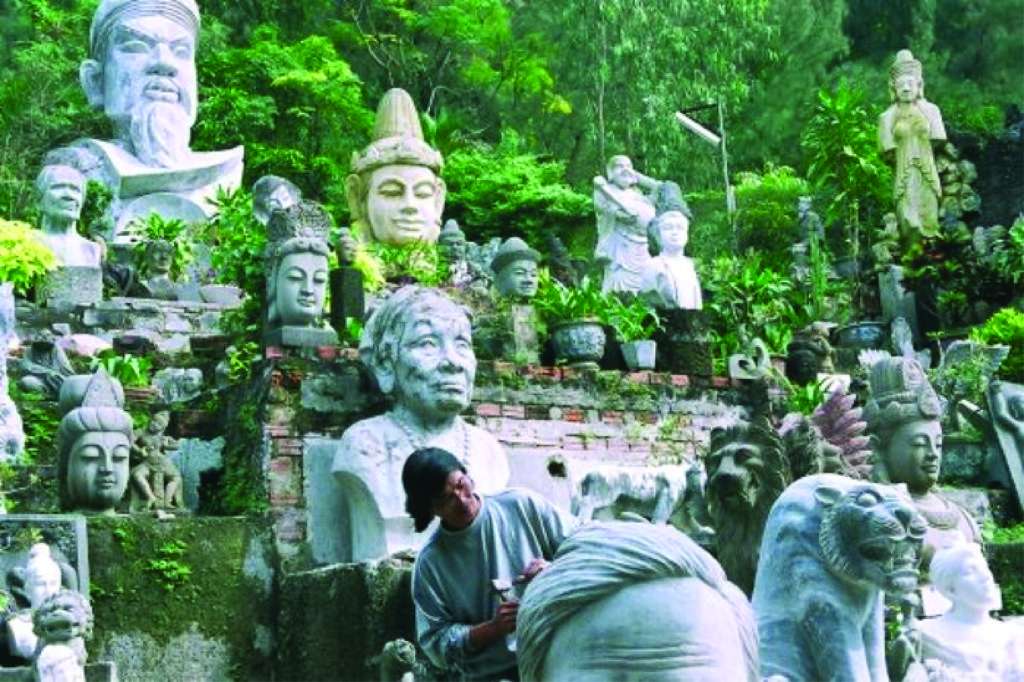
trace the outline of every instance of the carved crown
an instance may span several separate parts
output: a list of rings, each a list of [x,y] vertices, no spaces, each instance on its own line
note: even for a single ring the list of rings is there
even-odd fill
[[[331,226],[331,220],[329,215],[323,207],[313,202],[303,201],[286,209],[276,210],[272,213],[267,229],[268,245],[272,246],[288,240],[297,238],[315,240],[327,242]]]

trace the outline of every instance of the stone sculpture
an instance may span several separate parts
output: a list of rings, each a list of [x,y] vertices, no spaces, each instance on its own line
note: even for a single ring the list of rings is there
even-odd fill
[[[438,239],[446,193],[445,182],[439,177],[444,162],[441,154],[426,144],[414,103],[406,91],[396,88],[385,93],[378,107],[371,144],[362,151],[353,154],[351,173],[346,180],[346,197],[353,222],[352,228],[363,240],[397,244],[420,242],[433,243]]]
[[[148,242],[145,246],[143,276],[136,284],[137,290],[133,293],[142,297],[163,300],[178,300],[179,296],[180,285],[171,278],[171,271],[174,253],[174,245],[167,240],[157,239]]]
[[[825,236],[823,223],[819,215],[813,209],[813,198],[810,196],[802,196],[798,198],[797,208],[799,229],[799,237],[801,242],[809,242],[812,237],[816,238],[819,244],[824,242]]]
[[[39,393],[51,400],[57,399],[65,379],[74,374],[74,370],[64,350],[56,341],[53,333],[45,330],[38,334],[36,338],[30,342],[24,350],[22,358],[17,362],[21,376],[18,386],[25,391]]]
[[[917,360],[899,357],[885,357],[872,365],[869,371],[871,397],[864,410],[875,459],[872,475],[877,481],[906,484],[915,507],[927,521],[928,529],[922,552],[922,564],[925,569],[935,550],[963,541],[980,542],[980,532],[968,512],[936,490],[942,454],[941,406],[938,398]]]
[[[140,461],[131,470],[131,490],[129,508],[132,512],[156,510],[180,510],[184,508],[182,476],[178,469],[163,452],[177,447],[177,441],[164,435],[171,415],[166,411],[161,411],[152,416],[144,431],[136,436],[132,449]]]
[[[786,376],[789,380],[802,385],[813,383],[817,381],[819,373],[827,373],[835,371],[832,360],[832,348],[828,338],[828,326],[822,323],[814,323],[797,332],[787,347],[786,370]]]
[[[311,202],[303,202],[287,209],[274,212],[268,226],[268,240],[265,257],[267,268],[267,318],[264,339],[267,345],[318,347],[336,345],[338,334],[321,322],[329,276],[328,257],[330,250],[327,239],[331,223],[330,217],[322,207]]]
[[[655,200],[662,183],[636,172],[629,157],[620,155],[610,158],[606,170],[607,177],[594,177],[594,201],[597,218],[598,239],[594,258],[604,265],[603,291],[638,293],[641,288],[643,274],[652,259],[648,249],[648,226],[656,215]]]
[[[992,381],[988,389],[988,397],[994,429],[1012,482],[1017,496],[1018,504],[1024,506],[1024,385],[1000,381]]]
[[[552,277],[566,286],[573,287],[578,285],[580,275],[569,251],[559,236],[550,232],[545,235],[547,253],[546,258]]]
[[[113,515],[128,486],[130,449],[133,433],[131,416],[123,410],[124,394],[119,382],[101,369],[93,375],[77,375],[66,380],[61,390],[60,404],[65,413],[58,428],[57,441],[59,454],[58,465],[58,481],[61,504],[64,509]]]
[[[936,589],[952,603],[952,608],[942,616],[919,621],[917,626],[921,642],[921,656],[932,670],[940,669],[948,680],[996,681],[1024,679],[1024,629],[993,619],[988,612],[1001,608],[1000,593],[979,546],[970,542],[938,551],[933,558],[929,576]]]
[[[896,202],[896,212],[904,237],[911,242],[921,236],[931,237],[937,234],[939,223],[938,211],[942,190],[933,152],[933,143],[946,140],[946,134],[939,108],[924,98],[924,86],[921,63],[915,59],[909,50],[900,50],[890,68],[889,89],[893,103],[879,118],[879,143],[883,154],[894,159],[894,194]]]
[[[338,267],[332,270],[330,274],[331,307],[330,312],[331,325],[336,329],[346,330],[350,318],[361,321],[365,318],[366,308],[364,286],[364,274],[360,269],[353,267],[359,254],[359,245],[348,228],[341,228],[337,234],[335,246],[335,251],[338,261]]]
[[[76,228],[85,200],[86,180],[83,174],[73,166],[59,163],[52,152],[36,180],[36,187],[39,197],[39,210],[41,215],[40,238],[55,254],[63,266],[100,268],[103,250],[100,245],[79,235]]]
[[[615,680],[705,680],[760,681],[756,631],[750,606],[741,591],[731,584],[713,558],[685,535],[670,526],[620,522],[596,522],[582,527],[563,542],[550,566],[534,578],[520,603],[516,631],[519,668],[522,680],[611,682]]]
[[[243,167],[243,147],[213,152],[196,152],[190,149],[190,134],[196,119],[198,99],[195,56],[201,16],[194,0],[101,0],[93,18],[90,31],[89,57],[80,66],[80,81],[90,105],[102,110],[113,126],[114,140],[81,139],[74,144],[86,176],[105,185],[114,194],[108,211],[114,243],[132,240],[127,227],[135,220],[157,212],[162,218],[197,222],[212,216],[217,208],[207,200],[215,198],[218,187],[233,191],[240,185]]]
[[[333,457],[333,473],[337,482],[343,511],[338,522],[352,561],[377,558],[405,548],[418,546],[425,534],[416,536],[404,506],[405,497],[401,482],[401,471],[408,456],[417,449],[428,446],[445,448],[465,464],[478,489],[486,495],[505,488],[509,478],[509,465],[504,451],[492,435],[465,422],[459,415],[471,402],[476,366],[469,319],[465,310],[437,290],[406,285],[383,302],[369,319],[359,345],[360,357],[374,375],[382,392],[395,401],[388,413],[358,422],[345,431]]]
[[[188,402],[199,396],[202,391],[203,381],[203,371],[198,368],[166,368],[156,372],[153,378],[153,386],[160,391],[160,398],[163,403],[168,405]]]
[[[0,283],[0,463],[7,463],[19,457],[24,449],[25,439],[22,420],[13,401],[9,396],[7,366],[8,351],[15,334],[15,307],[12,283]],[[2,494],[0,492],[0,514],[3,514]]]
[[[91,606],[86,598],[78,592],[62,589],[47,599],[33,614],[34,628],[40,633],[41,647],[32,665],[35,682],[86,682],[84,666],[88,660],[84,642],[92,636],[94,617]]]
[[[751,381],[762,380],[769,376],[772,370],[770,351],[762,340],[756,337],[751,341],[749,354],[737,353],[728,357],[728,370],[730,378]]]
[[[840,468],[837,472],[854,479],[867,479],[870,475],[872,454],[869,437],[864,435],[868,424],[862,419],[863,409],[855,406],[856,395],[840,387],[831,391],[826,399],[813,413],[812,421],[827,442],[838,449]]]
[[[62,573],[59,565],[52,556],[50,548],[46,543],[36,543],[31,547],[23,575],[23,592],[28,602],[27,608],[18,611],[6,620],[6,640],[9,654],[26,662],[32,661],[35,657],[40,632],[34,628],[33,617],[36,611],[51,597],[61,590]]]
[[[521,238],[513,237],[502,243],[490,265],[495,275],[494,283],[500,297],[526,303],[537,294],[539,278],[538,265],[540,258],[540,253],[531,248]]]
[[[302,192],[295,184],[284,178],[272,175],[260,177],[252,186],[253,218],[263,226],[267,226],[274,211],[281,210],[286,210],[302,202]]]
[[[594,519],[614,520],[620,513],[627,512],[640,515],[657,524],[668,523],[682,501],[687,488],[687,470],[681,465],[644,466],[602,465],[587,472],[580,482],[578,492],[574,494],[571,503],[572,513],[584,522]]]
[[[642,272],[640,292],[650,305],[662,309],[685,309],[698,310],[702,308],[702,293],[693,261],[683,253],[688,240],[689,217],[681,211],[672,210],[658,215],[651,223],[651,230],[660,253],[646,264]]]
[[[759,631],[762,676],[780,675],[790,682],[810,682],[826,679],[866,682],[883,682],[889,679],[886,671],[882,592],[903,595],[917,588],[917,560],[926,526],[910,502],[896,489],[831,474],[819,474],[801,479],[789,486],[773,506],[764,531],[753,596]]]

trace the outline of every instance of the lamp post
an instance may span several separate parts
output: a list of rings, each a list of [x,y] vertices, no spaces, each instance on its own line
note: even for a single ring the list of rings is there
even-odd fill
[[[724,121],[724,106],[720,97],[716,102],[688,107],[676,112],[675,117],[682,126],[710,144],[719,148],[721,152],[721,161],[725,190],[725,195],[727,214],[733,233],[734,246],[736,241],[734,216],[736,209],[735,195],[729,181],[728,162],[728,157],[726,145],[726,131]],[[717,108],[718,118],[718,133],[714,132],[687,115],[713,108]]]

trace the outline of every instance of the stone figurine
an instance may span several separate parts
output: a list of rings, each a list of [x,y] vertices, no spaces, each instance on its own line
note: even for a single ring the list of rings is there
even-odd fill
[[[730,582],[714,558],[681,532],[669,526],[632,522],[595,522],[582,527],[563,542],[550,566],[537,575],[522,598],[517,617],[516,644],[520,675],[523,680],[610,682],[618,680],[719,680],[761,682],[754,616],[745,595]]]
[[[921,236],[931,237],[937,235],[939,224],[939,201],[943,193],[933,151],[933,144],[947,139],[940,111],[936,106],[924,98],[924,84],[921,64],[909,50],[900,50],[890,69],[889,90],[893,103],[879,118],[879,143],[883,154],[894,159],[894,194],[896,202],[896,213],[904,236],[911,241]]]
[[[330,272],[331,301],[330,318],[332,326],[336,329],[346,329],[349,319],[363,320],[366,312],[363,272],[354,266],[359,254],[359,244],[348,228],[341,228],[337,234],[335,246],[335,251],[339,266]]]
[[[994,430],[1016,493],[1019,505],[1024,506],[1024,385],[1000,381],[991,381],[988,390],[988,397]]]
[[[66,380],[61,390],[60,405],[65,411],[57,432],[58,458],[58,480],[61,505],[66,510],[108,514],[113,514],[125,494],[129,478],[129,458],[133,432],[131,416],[123,409],[124,393],[119,382],[101,369],[93,375],[77,375]]]
[[[445,183],[440,177],[443,161],[441,154],[426,144],[414,103],[406,91],[396,88],[385,93],[378,107],[371,144],[362,151],[353,154],[351,173],[346,180],[346,197],[353,222],[352,229],[365,241],[375,241],[392,244],[435,243],[439,235],[446,193]]]
[[[797,211],[798,215],[799,235],[801,242],[809,242],[812,236],[816,238],[819,244],[823,244],[825,237],[823,222],[818,213],[813,210],[813,198],[809,196],[802,196],[798,198]]]
[[[597,219],[598,238],[594,255],[596,260],[604,265],[603,291],[638,293],[641,287],[643,274],[651,259],[648,243],[648,227],[656,214],[655,202],[661,183],[637,172],[628,157],[620,155],[611,158],[607,164],[606,177],[597,176],[594,180],[594,202]]]
[[[201,394],[204,380],[202,369],[197,368],[166,368],[155,372],[153,379],[153,386],[159,390],[161,401],[167,405],[190,402]]]
[[[55,160],[43,167],[35,183],[39,198],[39,208],[41,216],[40,238],[54,253],[62,266],[100,268],[104,249],[98,244],[81,236],[76,229],[85,200],[86,178],[75,166],[61,164]]]
[[[129,508],[132,512],[156,510],[180,510],[184,508],[182,476],[179,470],[164,452],[177,447],[177,441],[164,435],[170,419],[169,411],[161,411],[153,415],[143,432],[137,435],[132,450],[140,461],[131,470],[131,490]]]
[[[926,520],[928,529],[922,552],[922,564],[925,570],[935,550],[963,541],[980,542],[980,532],[968,512],[936,490],[942,455],[941,406],[937,395],[916,360],[900,357],[885,357],[874,363],[869,370],[871,396],[863,410],[875,458],[872,476],[879,481],[906,485],[916,509]]]
[[[259,178],[252,186],[253,218],[262,225],[267,226],[274,211],[279,210],[286,210],[302,202],[302,194],[300,189],[292,182],[284,178],[273,175],[269,175]]]
[[[74,374],[74,370],[66,353],[50,331],[44,330],[24,348],[23,355],[17,362],[20,373],[19,387],[23,390],[40,394],[51,400],[57,399],[66,378]]]
[[[8,617],[5,624],[7,647],[10,654],[26,662],[32,661],[35,657],[40,633],[34,628],[33,615],[50,597],[61,591],[62,579],[61,567],[53,557],[49,546],[44,543],[36,543],[31,547],[23,574],[23,592],[28,601],[27,607]]]
[[[217,189],[233,190],[240,186],[243,168],[243,147],[211,152],[195,152],[190,147],[191,132],[197,116],[198,92],[195,58],[201,18],[195,0],[101,0],[92,19],[89,40],[89,55],[80,66],[80,81],[90,106],[102,110],[113,126],[114,140],[81,139],[74,144],[87,178],[100,181],[114,194],[108,212],[115,243],[131,240],[127,227],[135,220],[156,213],[165,218],[196,222],[212,216],[217,208],[207,200],[215,198]]]
[[[25,438],[22,419],[15,404],[9,395],[9,390],[7,367],[8,352],[15,335],[15,307],[13,291],[13,284],[7,282],[0,284],[0,463],[8,463],[18,458],[24,450]],[[3,511],[2,491],[0,492],[0,515]]]
[[[887,682],[882,592],[896,596],[910,593],[917,588],[917,561],[926,525],[909,501],[898,489],[830,474],[820,474],[800,479],[787,488],[773,506],[764,531],[753,596],[753,607],[757,616],[762,676],[778,675],[790,682],[812,682],[825,679],[870,682]]]
[[[445,222],[438,239],[438,248],[448,267],[448,283],[453,286],[463,288],[488,279],[483,273],[479,273],[477,267],[469,260],[469,250],[472,245],[467,240],[465,234],[456,220],[450,219]]]
[[[531,248],[521,238],[513,237],[502,243],[497,254],[491,262],[491,269],[495,275],[495,286],[499,295],[503,298],[526,303],[536,295],[538,288],[538,265],[540,258],[540,253]]]
[[[829,335],[828,326],[823,323],[814,323],[797,332],[787,347],[787,354],[785,367],[787,379],[799,384],[804,385],[816,382],[820,373],[830,373],[834,371],[834,366],[832,360],[832,348],[829,342]]]
[[[650,228],[660,254],[649,261],[642,271],[640,291],[642,296],[653,306],[660,309],[685,309],[698,310],[702,308],[702,293],[693,260],[683,253],[688,240],[689,217],[681,211],[670,211],[658,215],[651,223]]]
[[[84,667],[88,659],[84,640],[91,638],[94,624],[94,615],[88,600],[78,592],[62,589],[48,598],[33,614],[34,627],[40,634],[40,648],[32,665],[34,682],[87,682]]]
[[[273,212],[268,228],[268,242],[266,250],[267,278],[267,311],[265,341],[268,345],[322,347],[336,345],[338,334],[321,322],[329,276],[328,257],[330,250],[327,239],[331,223],[329,216],[323,208],[311,202],[303,202],[286,209]]]
[[[418,545],[425,536],[414,534],[411,520],[405,512],[401,473],[406,458],[416,449],[428,446],[445,448],[465,464],[478,489],[486,495],[506,488],[510,468],[504,451],[492,435],[468,423],[459,415],[470,405],[477,363],[472,344],[470,321],[465,309],[437,290],[408,285],[395,292],[380,305],[368,320],[359,345],[360,357],[373,374],[382,392],[394,402],[387,413],[357,422],[346,430],[334,454],[333,470],[344,512],[338,522],[346,537],[352,561],[377,558]]]
[[[170,242],[161,238],[147,242],[144,251],[144,261],[143,276],[137,281],[135,294],[142,297],[163,300],[179,300],[180,285],[172,279],[171,274],[174,252],[174,245]]]

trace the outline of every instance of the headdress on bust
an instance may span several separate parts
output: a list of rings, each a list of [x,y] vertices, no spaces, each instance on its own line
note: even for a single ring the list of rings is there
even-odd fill
[[[267,244],[265,252],[267,275],[267,293],[268,321],[272,323],[280,319],[276,298],[277,290],[277,270],[283,259],[290,254],[299,253],[311,253],[328,258],[330,253],[328,238],[331,226],[331,217],[322,206],[310,201],[303,201],[288,208],[273,211],[267,226]]]
[[[90,32],[90,54],[94,59],[102,61],[105,57],[113,28],[121,21],[132,18],[157,15],[173,20],[191,32],[193,36],[198,36],[200,25],[200,12],[195,0],[102,0],[93,17]]]
[[[864,408],[863,416],[868,425],[868,429],[876,455],[881,455],[879,448],[888,442],[893,432],[902,425],[913,422],[938,420],[942,412],[942,406],[939,397],[928,380],[920,364],[915,359],[897,356],[888,356],[875,361],[868,370],[871,395]],[[885,480],[884,459],[879,456],[875,464],[875,478]]]
[[[896,100],[894,84],[897,78],[903,75],[914,75],[917,79],[919,83],[919,96],[924,97],[924,86],[922,65],[920,61],[914,58],[910,50],[904,49],[898,52],[889,70],[889,87],[891,99]]]
[[[523,240],[517,237],[511,237],[501,244],[495,256],[491,262],[491,269],[496,274],[500,273],[502,269],[514,262],[522,260],[527,260],[538,263],[541,259],[541,254],[537,251],[533,249]]]

